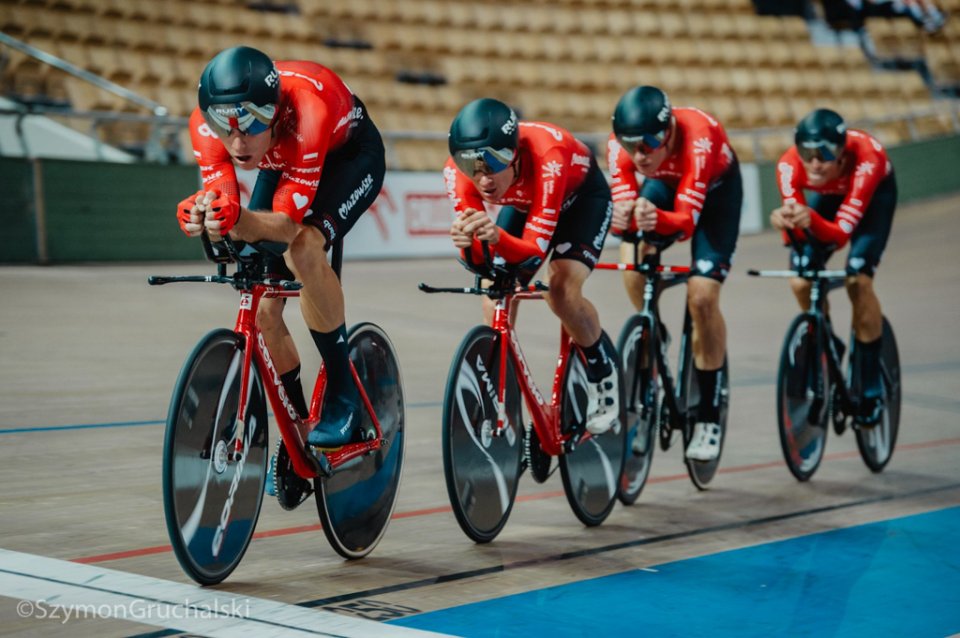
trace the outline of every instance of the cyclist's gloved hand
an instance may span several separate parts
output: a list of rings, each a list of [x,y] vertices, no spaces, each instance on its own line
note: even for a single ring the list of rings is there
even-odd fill
[[[222,236],[227,234],[235,225],[239,218],[241,210],[239,203],[231,199],[227,196],[214,193],[214,199],[207,204],[206,209],[206,219],[208,223],[212,221],[220,222],[214,229],[208,226],[208,230],[216,233]]]
[[[202,199],[205,192],[201,190],[196,193],[188,197],[179,203],[177,209],[177,217],[181,230],[187,235],[192,237],[200,235],[203,230],[203,215],[202,211],[198,210],[197,202]]]

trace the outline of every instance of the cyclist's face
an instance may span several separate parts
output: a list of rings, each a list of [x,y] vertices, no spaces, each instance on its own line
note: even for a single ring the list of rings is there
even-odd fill
[[[664,162],[670,153],[671,144],[673,135],[672,130],[662,145],[654,150],[646,149],[650,152],[644,152],[644,145],[638,145],[631,156],[631,158],[637,170],[646,177],[652,177]]]
[[[515,179],[516,173],[514,164],[497,173],[493,173],[488,170],[476,170],[471,178],[484,201],[491,203],[496,203],[502,198]]]
[[[821,185],[829,182],[839,177],[841,168],[839,159],[830,161],[825,161],[817,157],[809,161],[801,160],[807,175],[809,183],[813,186]]]
[[[238,167],[247,170],[255,169],[269,149],[272,141],[272,130],[270,129],[254,135],[248,135],[233,128],[227,136],[217,133],[228,152]]]

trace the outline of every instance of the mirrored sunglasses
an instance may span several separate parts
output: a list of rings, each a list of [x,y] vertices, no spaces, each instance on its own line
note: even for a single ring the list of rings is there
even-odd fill
[[[497,149],[490,147],[483,147],[475,149],[464,149],[453,153],[453,159],[458,169],[466,175],[471,177],[477,172],[496,174],[508,168],[514,160],[517,152],[513,149]]]
[[[214,132],[227,136],[235,129],[247,135],[256,135],[269,129],[276,112],[276,105],[271,104],[262,106],[247,102],[240,103],[220,104],[211,105],[203,114],[205,120]]]
[[[635,154],[638,150],[645,155],[649,155],[658,149],[666,143],[669,129],[665,129],[655,134],[644,133],[636,136],[617,136],[617,139],[621,146],[631,155]]]
[[[797,146],[798,153],[803,161],[810,162],[817,159],[823,162],[835,161],[839,154],[839,149],[837,145],[823,140],[812,142],[804,142]]]

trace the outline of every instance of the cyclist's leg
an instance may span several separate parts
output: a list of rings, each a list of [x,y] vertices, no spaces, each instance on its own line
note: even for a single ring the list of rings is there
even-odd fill
[[[327,369],[327,384],[321,421],[308,436],[308,442],[318,447],[338,447],[350,442],[358,430],[360,402],[350,371],[342,288],[339,279],[327,260],[325,251],[350,230],[360,216],[373,204],[380,192],[385,172],[384,148],[381,135],[358,100],[362,115],[350,141],[343,147],[327,156],[317,193],[312,204],[313,214],[305,218],[304,227],[292,243],[286,255],[290,267],[298,274],[309,273],[307,278],[299,276],[305,287],[301,290],[301,310]]]
[[[741,177],[738,164],[733,164],[723,179],[708,191],[700,219],[691,241],[692,261],[692,273],[688,283],[687,302],[693,324],[692,339],[693,363],[701,398],[699,403],[695,430],[686,451],[687,458],[705,461],[716,459],[720,451],[720,415],[723,366],[726,358],[726,328],[719,301],[721,288],[731,266],[738,236],[743,194]]]
[[[882,410],[881,400],[883,391],[879,364],[882,330],[882,312],[880,303],[873,286],[873,278],[890,234],[897,197],[897,188],[894,176],[890,175],[877,188],[861,222],[854,231],[846,267],[847,273],[846,288],[852,304],[852,320],[856,343],[856,364],[859,371],[862,393],[860,411],[861,421],[865,423],[876,423]]]
[[[299,375],[300,367],[299,355],[282,315],[285,303],[283,299],[262,299],[257,314],[257,324],[271,354],[273,362],[281,377],[285,391],[302,418],[307,416],[307,410]],[[247,207],[253,211],[268,211],[272,209],[272,199],[281,174],[280,170],[261,170],[258,174],[256,182]],[[276,278],[293,279],[294,275],[285,264],[283,259],[272,253],[264,253],[265,270]]]
[[[584,356],[586,371],[590,385],[587,427],[595,435],[610,429],[619,416],[619,391],[614,352],[607,351],[597,310],[591,302],[583,296],[582,288],[597,262],[610,225],[613,208],[608,186],[594,160],[590,171],[574,202],[562,215],[551,243],[553,253],[548,267],[550,291],[544,295],[546,300]]]

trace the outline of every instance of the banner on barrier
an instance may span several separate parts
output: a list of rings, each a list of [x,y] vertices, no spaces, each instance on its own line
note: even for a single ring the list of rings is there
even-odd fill
[[[453,219],[453,209],[445,191],[442,176],[439,172],[388,172],[379,196],[371,208],[364,213],[346,237],[344,255],[347,259],[378,259],[385,258],[457,256],[458,252],[454,247],[448,233]],[[744,181],[744,200],[740,227],[741,233],[753,233],[761,231],[759,185],[757,167],[751,164],[741,165]],[[237,171],[244,203],[254,185],[257,171]],[[615,240],[608,236],[607,245]]]

